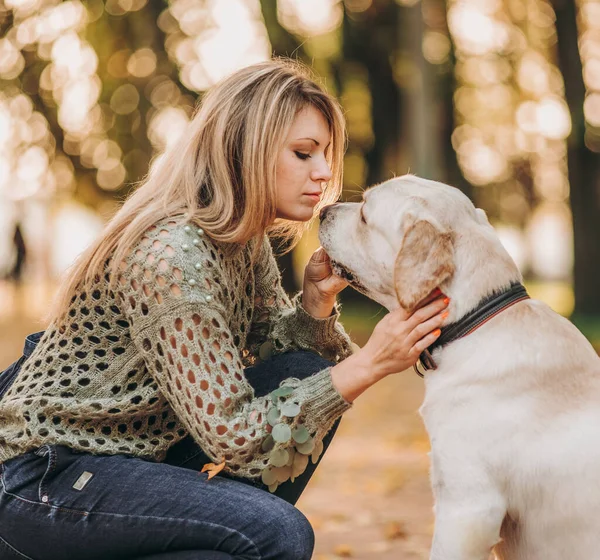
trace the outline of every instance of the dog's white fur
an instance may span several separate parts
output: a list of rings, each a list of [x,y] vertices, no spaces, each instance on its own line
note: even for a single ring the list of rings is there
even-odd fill
[[[487,560],[492,548],[497,558],[515,560],[591,560],[600,557],[600,358],[582,334],[568,321],[537,300],[526,300],[511,306],[471,334],[433,353],[438,369],[425,374],[426,395],[420,411],[431,441],[431,478],[435,501],[436,522],[431,558],[437,560]],[[322,219],[319,237],[337,272],[354,278],[356,288],[392,311],[400,305],[409,308],[437,286],[451,298],[449,322],[454,322],[476,306],[482,298],[521,279],[520,272],[501,244],[483,211],[475,208],[466,196],[452,187],[412,176],[393,179],[364,192],[364,203],[343,203],[328,208]],[[361,222],[361,209],[368,223]]]

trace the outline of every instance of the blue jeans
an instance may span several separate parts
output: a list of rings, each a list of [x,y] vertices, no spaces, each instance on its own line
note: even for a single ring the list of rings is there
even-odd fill
[[[0,559],[71,560],[109,560],[128,559],[151,560],[215,560],[238,559],[308,560],[312,557],[314,534],[308,521],[294,505],[318,465],[311,464],[293,484],[289,481],[279,486],[275,494],[270,494],[260,482],[219,475],[209,481],[206,474],[198,473],[203,464],[210,461],[189,436],[171,448],[164,462],[160,463],[122,455],[95,455],[73,451],[65,446],[47,445],[0,464]],[[310,352],[294,352],[277,356],[244,372],[259,397],[276,388],[287,377],[306,378],[332,364]],[[0,398],[10,385],[21,365],[18,361],[0,375]],[[72,487],[84,471],[94,474],[81,491]],[[31,353],[39,338],[31,334],[26,343],[25,357]],[[337,428],[338,421],[326,437],[324,444],[326,450]]]

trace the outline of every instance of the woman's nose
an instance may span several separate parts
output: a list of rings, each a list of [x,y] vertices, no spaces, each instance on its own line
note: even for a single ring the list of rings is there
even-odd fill
[[[325,161],[321,164],[311,172],[311,179],[315,182],[325,182],[329,181],[332,177],[332,173],[328,163]]]

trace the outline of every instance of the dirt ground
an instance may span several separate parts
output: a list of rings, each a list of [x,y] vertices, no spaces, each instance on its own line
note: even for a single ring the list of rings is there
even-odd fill
[[[316,535],[315,560],[327,560],[339,558],[353,558],[367,560],[407,560],[427,558],[433,527],[432,502],[428,478],[428,441],[417,411],[423,396],[422,381],[410,370],[379,383],[357,399],[352,409],[345,414],[337,434],[313,479],[298,504],[313,525]],[[24,335],[43,328],[40,319],[51,291],[39,289],[17,293],[0,283],[0,371],[21,354]],[[354,338],[363,344],[367,334],[363,332]]]
[[[316,534],[315,559],[323,560],[345,557],[374,560],[423,559],[428,557],[433,527],[432,501],[428,477],[428,459],[429,443],[417,410],[423,398],[422,381],[411,370],[378,383],[356,400],[352,409],[345,414],[337,434],[313,479],[297,505],[310,519]]]

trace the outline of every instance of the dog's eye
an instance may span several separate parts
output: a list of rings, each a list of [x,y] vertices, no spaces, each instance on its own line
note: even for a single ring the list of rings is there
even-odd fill
[[[364,223],[366,226],[367,222],[364,215],[362,207],[361,208],[360,214],[361,222]]]

